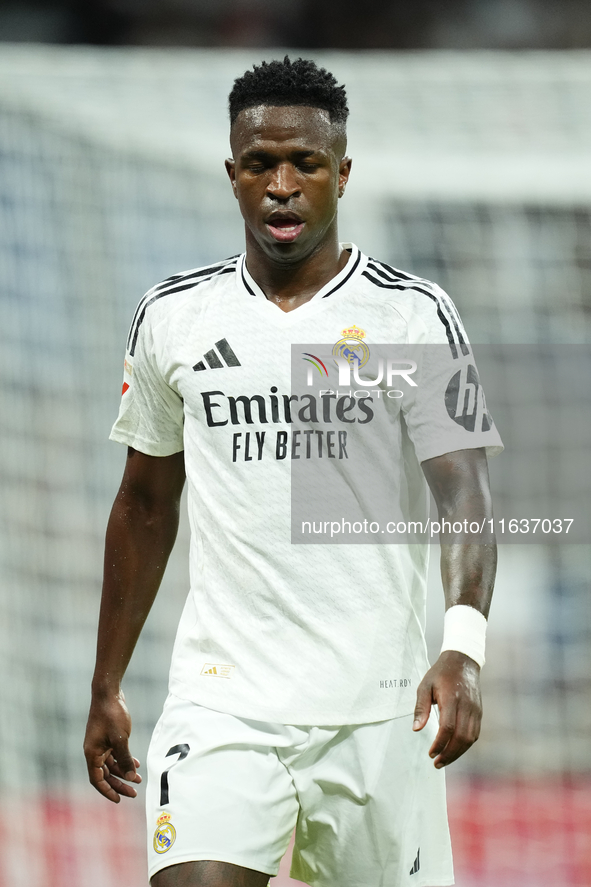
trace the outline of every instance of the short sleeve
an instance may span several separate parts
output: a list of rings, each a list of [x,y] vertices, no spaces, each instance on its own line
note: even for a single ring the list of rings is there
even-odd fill
[[[110,433],[110,439],[130,446],[148,455],[157,456],[167,456],[183,450],[183,432],[184,418],[182,398],[166,381],[158,365],[158,355],[147,313],[136,332],[132,344],[128,343],[124,364],[124,376],[121,402],[118,417]]]
[[[473,352],[456,308],[445,292],[433,284],[430,299],[424,307],[422,318],[426,327],[426,342],[411,347],[417,367],[416,384],[410,397],[403,402],[406,425],[419,462],[458,450],[484,447],[490,457],[503,451],[502,442],[487,405]]]

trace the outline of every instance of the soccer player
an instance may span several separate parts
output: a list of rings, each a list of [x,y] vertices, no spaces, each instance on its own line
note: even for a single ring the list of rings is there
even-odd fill
[[[389,887],[453,884],[443,771],[478,739],[481,717],[479,675],[496,562],[494,544],[463,543],[442,545],[441,569],[446,605],[443,651],[431,668],[426,657],[423,622],[428,548],[423,544],[291,545],[290,526],[291,465],[321,460],[357,493],[346,469],[352,442],[362,447],[378,409],[378,392],[291,394],[291,344],[313,341],[335,343],[335,355],[359,373],[372,348],[389,343],[437,346],[446,363],[401,400],[388,399],[381,456],[403,499],[428,482],[443,518],[451,522],[491,521],[486,454],[503,447],[485,407],[463,326],[449,297],[435,285],[371,259],[337,237],[337,208],[352,170],[346,151],[347,94],[331,74],[309,61],[287,59],[257,66],[235,81],[230,100],[232,158],[225,165],[245,223],[245,254],[170,277],[145,294],[135,313],[128,338],[120,413],[110,437],[129,446],[124,475],[108,524],[97,658],[85,745],[90,781],[110,801],[136,796],[139,763],[128,750],[131,723],[120,684],[159,585],[177,532],[180,495],[188,477],[191,590],[179,624],[171,665],[170,691],[149,748],[147,799],[149,870],[152,887],[263,887],[275,873],[296,827],[292,875],[316,887]],[[295,420],[310,431],[296,439]]]

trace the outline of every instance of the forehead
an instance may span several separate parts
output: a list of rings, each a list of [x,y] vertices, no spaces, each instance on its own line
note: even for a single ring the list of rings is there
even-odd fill
[[[331,149],[336,137],[335,127],[331,124],[328,112],[322,109],[305,106],[269,106],[261,105],[246,109],[240,112],[231,129],[230,138],[232,149],[236,155],[262,147],[281,146],[288,144],[308,149]]]

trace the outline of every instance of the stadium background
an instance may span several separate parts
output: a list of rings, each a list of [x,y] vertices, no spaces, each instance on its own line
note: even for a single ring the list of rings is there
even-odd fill
[[[277,52],[238,46],[298,45],[331,69],[348,88],[351,108],[350,147],[355,169],[342,209],[341,235],[388,262],[438,281],[454,296],[474,343],[591,343],[591,180],[589,176],[591,53],[585,51],[591,31],[574,1],[553,33],[550,16],[528,30],[528,10],[549,8],[543,2],[500,3],[498,23],[478,3],[448,4],[467,13],[458,23],[422,2],[424,29],[407,20],[405,28],[329,36],[330,2],[317,29],[305,28],[307,3],[295,3],[283,21],[268,3],[227,3],[215,7],[226,15],[194,16],[193,30],[135,15],[135,4],[91,3],[95,24],[74,15],[74,5],[0,5],[2,37],[26,42],[0,44],[0,271],[2,310],[0,333],[1,484],[0,763],[0,887],[139,887],[145,882],[143,809],[140,802],[111,806],[88,787],[81,749],[93,660],[105,521],[122,471],[124,449],[105,441],[119,401],[124,338],[140,294],[163,276],[241,251],[241,224],[221,164],[228,152],[225,102],[232,80],[252,63]],[[480,742],[449,771],[450,815],[459,887],[585,887],[591,883],[591,723],[590,551],[583,545],[503,547],[483,680],[486,722]],[[124,685],[134,721],[133,748],[141,760],[163,699],[173,634],[187,588],[185,524],[175,553]],[[441,632],[442,602],[434,551],[428,640],[434,655]],[[54,43],[158,43],[150,34],[195,48],[50,45]],[[508,394],[503,413],[517,423],[519,408]],[[562,418],[581,408],[566,390]],[[548,395],[547,422],[559,415],[553,393]],[[490,51],[496,47],[546,49],[535,52]],[[299,40],[290,44],[285,31],[289,25]],[[429,51],[390,53],[389,47]],[[385,51],[348,51],[358,45]]]

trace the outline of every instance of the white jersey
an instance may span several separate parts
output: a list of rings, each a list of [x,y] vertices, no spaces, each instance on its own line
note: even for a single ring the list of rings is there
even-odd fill
[[[373,346],[388,343],[439,343],[445,353],[447,368],[436,385],[441,405],[423,404],[418,396],[388,403],[378,435],[386,439],[388,459],[384,469],[398,479],[407,499],[418,483],[426,497],[420,462],[454,450],[486,446],[491,454],[503,447],[487,412],[472,426],[445,409],[446,384],[473,360],[462,324],[449,297],[435,285],[365,257],[354,245],[343,245],[351,253],[345,268],[308,302],[287,313],[268,300],[247,271],[245,255],[171,277],[148,292],[137,308],[128,339],[121,408],[110,437],[154,457],[185,451],[191,536],[190,591],[176,635],[169,685],[175,695],[236,716],[286,724],[326,725],[364,723],[407,715],[413,711],[417,685],[428,667],[424,636],[427,545],[411,544],[293,544],[291,524],[292,465],[324,459],[342,480],[352,444],[361,446],[359,429],[379,413],[374,397],[307,394],[305,416],[297,412],[304,400],[292,395],[292,345],[299,343],[334,343],[335,353],[361,365]],[[317,353],[301,346],[313,372],[320,372]],[[297,414],[310,431],[295,440]]]

